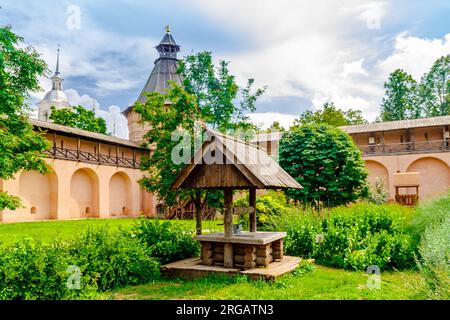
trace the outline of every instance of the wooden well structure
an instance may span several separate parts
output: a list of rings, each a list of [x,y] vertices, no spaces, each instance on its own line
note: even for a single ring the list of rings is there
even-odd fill
[[[195,239],[201,243],[201,265],[240,269],[250,269],[260,266],[267,267],[273,261],[278,262],[283,259],[283,240],[286,236],[286,232],[257,232],[256,217],[256,189],[265,189],[303,188],[299,184],[286,172],[264,151],[259,149],[255,146],[243,141],[206,128],[205,131],[206,137],[205,141],[195,154],[190,163],[183,168],[173,185],[172,189],[187,188],[212,189],[223,189],[225,209],[224,214],[224,232],[212,234],[198,235]],[[244,190],[249,189],[249,206],[250,230],[237,233],[233,233],[233,190]]]

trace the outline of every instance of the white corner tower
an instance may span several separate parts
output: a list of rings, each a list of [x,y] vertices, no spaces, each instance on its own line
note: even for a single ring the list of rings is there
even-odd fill
[[[38,119],[42,121],[49,121],[49,117],[51,112],[51,108],[53,105],[56,109],[60,109],[70,107],[70,105],[64,92],[62,84],[64,80],[60,75],[59,68],[59,57],[60,49],[58,45],[56,69],[54,74],[51,78],[52,82],[52,88],[44,97],[38,104]]]

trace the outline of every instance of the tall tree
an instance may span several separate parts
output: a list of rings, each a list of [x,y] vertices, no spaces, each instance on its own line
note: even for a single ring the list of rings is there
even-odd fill
[[[81,106],[74,106],[70,108],[55,109],[53,106],[51,109],[50,120],[57,124],[68,126],[85,130],[98,133],[107,134],[107,128],[105,119],[100,117],[96,117],[94,111],[87,110],[87,109]]]
[[[389,75],[388,81],[384,83],[385,95],[382,101],[380,117],[381,121],[389,121],[420,118],[421,116],[421,111],[417,99],[417,84],[411,75],[400,69],[398,69]]]
[[[29,97],[30,92],[40,90],[38,76],[45,75],[46,65],[44,61],[40,59],[39,54],[31,47],[24,47],[22,38],[11,31],[10,27],[0,27],[0,179],[11,179],[15,173],[21,170],[35,170],[41,173],[45,173],[49,170],[43,158],[43,150],[50,148],[50,144],[41,133],[34,131],[28,120],[28,108],[25,102]],[[8,194],[0,189],[0,210],[7,208],[14,210],[22,205],[19,198]]]
[[[268,129],[267,131],[270,132],[284,132],[285,130],[285,129],[278,121],[274,121]]]
[[[221,191],[201,190],[184,190],[172,191],[170,187],[184,164],[174,161],[174,157],[190,161],[193,154],[194,138],[192,134],[196,120],[204,121],[207,125],[223,132],[230,130],[252,127],[245,115],[246,111],[254,111],[257,98],[263,93],[264,89],[252,90],[253,80],[248,80],[246,87],[241,90],[242,96],[239,103],[236,103],[239,89],[234,76],[230,74],[227,62],[220,61],[218,67],[214,66],[210,51],[187,56],[179,64],[179,73],[183,80],[181,86],[171,83],[171,88],[167,94],[149,93],[145,104],[137,103],[133,106],[143,121],[150,124],[150,128],[144,137],[148,143],[157,147],[151,157],[143,159],[141,167],[150,173],[139,181],[146,189],[155,193],[166,205],[170,206],[183,200],[189,200],[194,203],[196,211],[196,233],[201,234],[201,212],[206,203],[212,204],[220,202],[222,198]],[[185,155],[186,148],[178,148],[186,143],[191,146]],[[179,137],[184,137],[184,142],[179,141]],[[197,140],[196,145],[201,145]]]
[[[438,116],[450,115],[450,55],[446,55],[436,60],[428,73],[423,76],[421,80],[419,93],[420,101],[425,116],[429,117]]]
[[[326,124],[334,126],[341,126],[357,124],[363,124],[367,122],[362,115],[362,112],[359,110],[354,110],[350,109],[347,111],[345,111],[336,107],[333,102],[325,103],[322,109],[314,111],[308,110],[302,113],[299,118],[295,120],[293,128],[303,125],[314,124]]]

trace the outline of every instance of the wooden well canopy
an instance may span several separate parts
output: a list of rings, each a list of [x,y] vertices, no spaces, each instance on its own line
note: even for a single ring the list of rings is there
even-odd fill
[[[267,266],[271,261],[283,259],[283,238],[287,236],[285,232],[256,232],[256,189],[302,188],[300,184],[296,181],[285,171],[264,151],[248,143],[204,127],[206,136],[204,143],[195,153],[190,162],[182,170],[172,186],[173,189],[185,188],[204,189],[223,189],[225,209],[224,220],[224,233],[200,235],[195,238],[201,243],[201,260],[203,265],[221,265],[228,269],[238,265],[245,269],[251,269],[258,265]],[[232,201],[232,189],[249,189],[250,229],[248,233],[233,234],[233,227],[232,216],[233,212]]]
[[[251,144],[241,140],[218,132],[207,128],[205,130],[206,137],[205,141],[199,149],[195,153],[190,163],[184,167],[175,181],[172,186],[173,189],[188,188],[211,189],[223,188],[242,189],[266,189],[301,188],[303,187],[283,169],[264,151]]]

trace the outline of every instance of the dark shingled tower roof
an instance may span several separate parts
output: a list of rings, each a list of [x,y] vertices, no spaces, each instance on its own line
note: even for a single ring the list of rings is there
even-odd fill
[[[177,45],[171,34],[169,27],[166,27],[166,33],[160,43],[155,47],[159,54],[159,58],[155,62],[154,67],[137,100],[142,103],[145,103],[146,99],[145,92],[153,92],[166,93],[166,89],[168,88],[168,81],[171,80],[181,84],[181,79],[179,74],[177,74],[177,54],[180,50],[180,46]],[[132,107],[130,106],[122,113],[126,116],[131,111]]]

